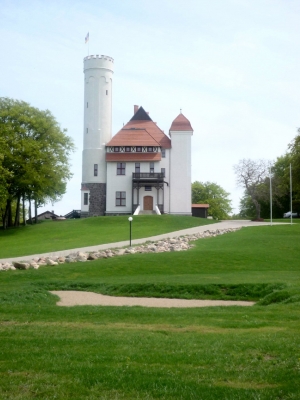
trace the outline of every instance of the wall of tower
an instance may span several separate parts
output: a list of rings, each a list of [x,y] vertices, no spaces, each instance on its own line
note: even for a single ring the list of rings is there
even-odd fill
[[[87,188],[90,183],[92,188],[90,193],[89,212],[90,215],[102,215],[105,210],[105,198],[106,192],[101,185],[106,184],[106,176],[105,145],[112,137],[112,90],[113,58],[106,56],[92,55],[84,58],[84,116],[83,139],[82,166],[82,182]],[[82,203],[82,210],[86,208]],[[99,202],[99,207],[95,204]],[[100,209],[102,214],[98,214]],[[99,187],[103,188],[100,191]],[[98,194],[101,197],[97,198]]]
[[[170,213],[175,214],[191,215],[191,141],[192,131],[173,131],[169,133],[172,141],[172,145],[170,161]]]
[[[100,216],[105,215],[106,199],[106,184],[104,183],[86,183],[84,187],[88,190],[84,191],[89,193],[88,207],[89,205],[88,210],[86,208],[82,207],[83,212],[85,216]]]

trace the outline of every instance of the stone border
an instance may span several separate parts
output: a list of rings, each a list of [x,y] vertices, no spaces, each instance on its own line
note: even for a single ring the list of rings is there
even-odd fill
[[[57,257],[42,257],[33,259],[30,261],[15,261],[3,263],[0,263],[0,271],[4,271],[20,269],[20,270],[37,269],[41,266],[53,266],[68,263],[93,261],[93,260],[110,258],[115,256],[119,256],[128,254],[147,253],[156,253],[178,251],[185,251],[195,246],[189,243],[199,239],[213,237],[237,231],[242,228],[232,228],[212,230],[207,230],[201,233],[197,233],[173,238],[169,238],[136,246],[119,249],[111,249],[99,251],[87,252],[78,251],[70,254],[65,257],[61,256]]]

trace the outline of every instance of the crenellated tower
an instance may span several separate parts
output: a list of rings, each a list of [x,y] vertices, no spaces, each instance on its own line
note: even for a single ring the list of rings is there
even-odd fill
[[[113,58],[102,55],[92,55],[84,58],[84,121],[83,142],[82,165],[82,177],[81,216],[87,216],[104,215],[106,204],[106,173],[105,144],[111,140],[112,136],[112,81],[114,61]]]

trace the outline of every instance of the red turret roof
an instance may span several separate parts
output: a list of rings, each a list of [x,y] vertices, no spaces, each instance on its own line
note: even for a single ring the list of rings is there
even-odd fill
[[[180,113],[174,120],[170,128],[170,131],[193,131],[193,129],[191,125],[189,120],[182,114]]]

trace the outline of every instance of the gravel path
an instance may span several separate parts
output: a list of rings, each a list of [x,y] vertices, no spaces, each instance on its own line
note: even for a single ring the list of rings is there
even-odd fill
[[[75,291],[51,291],[51,293],[60,297],[60,301],[56,302],[58,306],[68,306],[89,305],[112,306],[137,306],[148,307],[171,308],[173,307],[178,308],[188,308],[218,306],[251,306],[255,304],[254,302],[240,301],[207,300],[193,300],[177,299],[155,298],[118,297],[108,296],[91,292]]]

